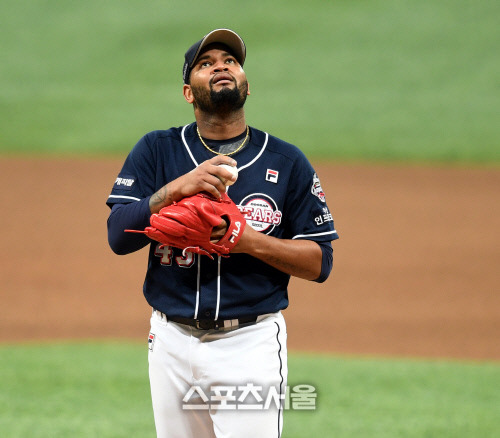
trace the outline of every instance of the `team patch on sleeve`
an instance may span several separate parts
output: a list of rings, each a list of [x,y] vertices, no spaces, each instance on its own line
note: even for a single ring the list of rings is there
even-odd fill
[[[114,189],[125,190],[131,190],[135,182],[135,177],[131,176],[124,175],[116,178],[114,185]]]
[[[326,201],[325,194],[321,186],[320,180],[319,179],[316,173],[314,173],[313,178],[313,183],[311,188],[311,192],[314,196],[318,197],[321,202],[325,203]]]

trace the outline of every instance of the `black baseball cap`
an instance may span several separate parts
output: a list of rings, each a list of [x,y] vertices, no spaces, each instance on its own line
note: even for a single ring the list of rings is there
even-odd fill
[[[220,43],[226,45],[230,50],[232,54],[237,60],[242,67],[246,57],[246,47],[241,37],[233,31],[229,29],[216,29],[205,35],[203,39],[202,39],[191,46],[185,54],[185,60],[183,68],[183,78],[184,84],[188,84],[191,71],[195,63],[203,48],[212,43]]]

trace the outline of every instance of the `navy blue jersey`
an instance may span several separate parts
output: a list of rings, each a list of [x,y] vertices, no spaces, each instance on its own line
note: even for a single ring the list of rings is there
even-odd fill
[[[288,306],[287,288],[290,276],[247,254],[231,254],[229,258],[219,257],[213,260],[206,256],[188,253],[183,258],[181,249],[166,247],[161,249],[159,243],[152,241],[149,254],[148,267],[144,284],[144,295],[151,306],[169,316],[206,319],[227,319],[275,312]],[[239,171],[236,183],[228,188],[228,195],[238,206],[249,226],[260,232],[282,239],[306,239],[321,242],[329,242],[338,238],[319,178],[303,153],[297,147],[251,127],[249,144],[234,156]],[[109,206],[144,200],[169,182],[190,171],[214,155],[201,144],[194,123],[184,127],[148,133],[138,142],[128,156],[107,201]]]

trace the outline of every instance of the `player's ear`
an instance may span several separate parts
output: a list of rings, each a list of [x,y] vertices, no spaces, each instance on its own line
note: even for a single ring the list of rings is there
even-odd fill
[[[247,95],[250,95],[250,87],[248,81],[247,82]]]
[[[194,102],[194,97],[190,85],[186,84],[184,84],[183,87],[183,94],[186,101],[191,104]]]

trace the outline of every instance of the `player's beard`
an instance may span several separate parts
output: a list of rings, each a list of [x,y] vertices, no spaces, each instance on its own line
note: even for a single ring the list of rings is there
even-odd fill
[[[195,106],[200,110],[207,113],[215,113],[221,115],[229,114],[242,108],[246,102],[248,87],[247,81],[245,80],[239,86],[236,82],[236,86],[232,88],[227,87],[223,87],[218,91],[214,90],[211,83],[209,90],[203,87],[191,86]]]

